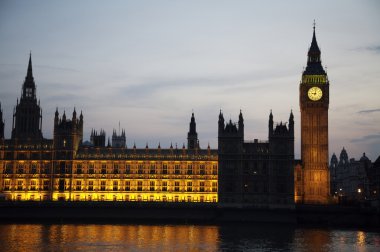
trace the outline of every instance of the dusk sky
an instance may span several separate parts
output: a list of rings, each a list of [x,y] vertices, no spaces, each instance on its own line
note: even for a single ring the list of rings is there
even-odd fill
[[[74,106],[84,114],[84,140],[89,140],[91,129],[105,129],[108,138],[119,124],[125,129],[128,148],[135,142],[138,148],[149,147],[156,148],[159,142],[163,148],[169,147],[171,142],[181,147],[186,140],[191,114],[194,110],[201,148],[217,147],[217,124],[219,109],[223,111],[226,120],[237,121],[240,108],[245,120],[245,140],[267,140],[269,112],[272,108],[275,122],[288,121],[290,110],[294,111],[296,136],[295,143],[296,158],[300,158],[300,128],[299,85],[303,69],[306,65],[307,53],[312,39],[313,23],[315,18],[317,40],[322,53],[322,65],[326,66],[330,82],[329,135],[329,152],[339,154],[344,145],[350,157],[359,159],[364,151],[373,162],[380,154],[380,0],[357,1],[352,0],[338,1],[154,1],[13,1],[1,0],[0,8],[0,100],[5,122],[5,137],[10,138],[13,108],[20,97],[22,83],[26,75],[29,52],[32,51],[33,72],[43,112],[43,133],[45,138],[52,138],[54,113],[57,106],[61,116],[64,110],[71,116]]]

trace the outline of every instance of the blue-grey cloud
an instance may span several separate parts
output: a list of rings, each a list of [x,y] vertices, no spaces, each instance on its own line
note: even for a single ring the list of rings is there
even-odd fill
[[[371,51],[376,53],[380,53],[380,45],[376,46],[369,46],[365,48],[366,50]]]
[[[359,114],[365,114],[369,113],[380,112],[380,108],[376,109],[374,109],[364,110],[358,111]]]
[[[378,134],[372,134],[363,136],[359,138],[353,139],[351,139],[350,143],[362,143],[375,140],[380,140],[380,133]]]
[[[363,52],[368,51],[366,52],[380,53],[380,45],[375,45],[377,46],[370,46],[358,47],[352,50],[357,51],[361,51]]]
[[[34,67],[48,69],[63,71],[68,72],[66,71],[73,72],[80,72],[79,70],[71,68],[59,67],[52,66],[42,65],[36,65],[32,67]]]

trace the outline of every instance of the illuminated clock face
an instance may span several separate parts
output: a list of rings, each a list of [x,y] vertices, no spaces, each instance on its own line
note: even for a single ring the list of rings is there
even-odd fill
[[[313,101],[317,101],[321,99],[322,95],[322,90],[318,87],[311,87],[308,91],[308,95],[309,99]]]

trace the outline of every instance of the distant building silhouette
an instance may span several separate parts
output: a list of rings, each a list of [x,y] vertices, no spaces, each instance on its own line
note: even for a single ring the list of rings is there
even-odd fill
[[[342,202],[351,202],[351,203],[363,201],[370,197],[370,179],[369,175],[372,164],[364,152],[360,160],[356,160],[353,158],[349,159],[347,152],[344,147],[339,156],[339,161],[334,152],[331,158],[330,163],[330,171],[332,195],[337,198]]]
[[[118,135],[116,132],[116,130],[113,130],[112,139],[112,147],[118,147],[122,148],[126,147],[126,137],[124,129],[122,129],[122,132]]]
[[[271,111],[269,118],[269,137],[268,141],[259,141],[256,139],[249,141],[244,141],[244,119],[241,111],[240,111],[238,123],[234,123],[230,120],[225,124],[223,115],[220,111],[219,118],[218,143],[219,165],[219,172],[218,176],[219,184],[219,200],[220,204],[225,206],[242,205],[248,205],[264,207],[294,207],[294,185],[293,181],[294,153],[294,128],[293,114],[290,112],[289,123],[289,127],[281,122],[273,128],[273,116]]]
[[[368,174],[369,180],[369,193],[370,199],[373,199],[378,201],[379,203],[380,199],[380,155],[372,165],[369,170]]]

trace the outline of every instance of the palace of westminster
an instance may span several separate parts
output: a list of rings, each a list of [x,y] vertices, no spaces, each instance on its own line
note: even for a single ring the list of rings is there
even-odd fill
[[[192,114],[187,139],[187,146],[170,148],[147,148],[126,147],[126,133],[113,131],[112,142],[106,145],[105,132],[92,130],[90,142],[83,140],[84,115],[75,111],[69,116],[56,110],[54,117],[54,126],[53,139],[44,138],[41,130],[42,120],[42,111],[36,97],[36,87],[32,71],[32,62],[30,56],[26,77],[22,87],[22,94],[14,109],[11,135],[10,139],[4,139],[4,119],[0,107],[0,194],[4,200],[57,201],[133,201],[178,202],[217,202],[222,206],[250,206],[280,208],[293,208],[295,203],[329,204],[330,200],[328,160],[328,124],[329,82],[326,73],[321,64],[321,53],[316,40],[314,27],[312,42],[308,52],[307,66],[303,73],[299,87],[299,96],[301,115],[301,160],[294,160],[294,120],[291,111],[288,122],[274,125],[272,111],[268,118],[268,141],[245,141],[244,136],[244,120],[241,110],[238,116],[238,122],[226,121],[221,110],[219,114],[218,127],[218,149],[201,149],[199,145],[194,114]]]

